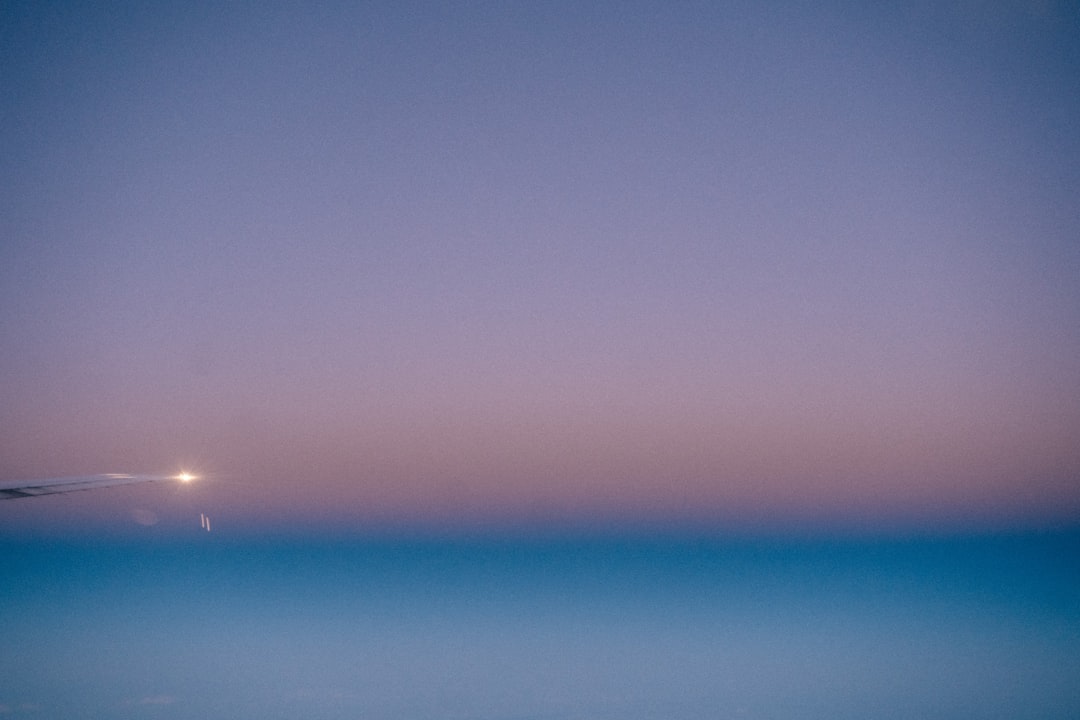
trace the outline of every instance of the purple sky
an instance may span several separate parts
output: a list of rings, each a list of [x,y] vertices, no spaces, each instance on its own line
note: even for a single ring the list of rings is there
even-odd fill
[[[4,3],[0,23],[0,479],[193,469],[220,477],[205,493],[214,513],[238,524],[416,522],[462,523],[602,518],[706,523],[1043,521],[1080,520],[1080,21],[1074,2],[973,3],[757,3],[295,3]],[[82,494],[79,507],[149,500],[158,487]],[[54,498],[5,505],[9,523],[55,516]]]

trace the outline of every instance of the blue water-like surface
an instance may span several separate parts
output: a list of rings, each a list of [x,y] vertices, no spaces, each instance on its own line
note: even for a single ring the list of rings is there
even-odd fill
[[[5,543],[0,548],[0,711],[13,718],[475,718],[479,720],[747,718],[1080,718],[1080,536],[1063,534],[882,541],[590,540],[488,540],[472,542],[399,542],[364,540],[203,543]]]

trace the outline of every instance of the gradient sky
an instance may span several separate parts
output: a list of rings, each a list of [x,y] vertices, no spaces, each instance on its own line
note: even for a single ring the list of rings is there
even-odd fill
[[[1080,12],[1074,2],[873,3],[112,3],[4,2],[0,18],[0,479],[191,469],[217,476],[198,496],[219,525],[540,522],[591,519],[704,523],[1077,522],[1080,512]],[[155,503],[151,487],[12,502],[2,508],[7,526],[101,518],[106,506]]]

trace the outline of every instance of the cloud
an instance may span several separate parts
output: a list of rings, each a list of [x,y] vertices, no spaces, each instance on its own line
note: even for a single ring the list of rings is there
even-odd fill
[[[152,511],[141,508],[136,508],[131,511],[131,515],[138,524],[146,526],[151,526],[157,524],[159,520],[157,515]]]
[[[126,701],[123,705],[134,706],[157,706],[170,705],[176,702],[176,698],[168,695],[152,695],[133,700]]]
[[[294,698],[316,702],[333,702],[351,700],[357,697],[355,693],[335,688],[315,688],[309,687],[298,690],[294,694]]]

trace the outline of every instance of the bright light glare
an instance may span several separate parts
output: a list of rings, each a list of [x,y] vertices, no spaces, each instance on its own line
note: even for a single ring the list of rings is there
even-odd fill
[[[185,471],[183,471],[176,476],[176,479],[182,482],[186,483],[196,479],[196,476]]]

